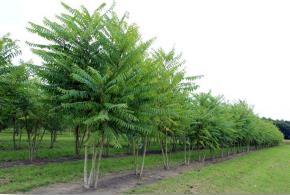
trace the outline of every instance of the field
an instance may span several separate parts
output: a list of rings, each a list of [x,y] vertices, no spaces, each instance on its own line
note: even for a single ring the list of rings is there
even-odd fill
[[[193,170],[173,178],[166,179],[154,184],[139,188],[134,189],[129,192],[134,193],[163,193],[168,192],[191,193],[255,193],[253,194],[262,193],[273,193],[290,194],[290,187],[289,183],[290,179],[290,144],[286,144],[278,147],[250,153],[250,154],[220,163],[207,166],[199,170]]]
[[[73,135],[65,134],[58,136],[54,149],[49,149],[49,135],[46,135],[37,154],[37,159],[31,164],[26,160],[28,156],[26,146],[26,142],[25,137],[22,141],[21,149],[14,151],[11,142],[11,134],[7,133],[1,133],[1,141],[2,150],[0,153],[0,193],[25,192],[37,187],[60,182],[69,182],[73,180],[80,180],[82,175],[83,167],[83,162],[82,158],[74,158],[74,148]],[[126,155],[126,149],[117,149],[111,148],[110,153],[110,157],[104,159],[101,167],[103,175],[112,172],[124,171],[129,170],[133,170],[133,157]],[[162,165],[162,156],[159,154],[153,154],[147,156],[145,164],[146,164],[146,168],[159,167]],[[175,152],[170,157],[172,165],[181,164],[183,161],[183,152]],[[149,147],[149,152],[158,153],[158,146],[153,145]],[[196,153],[193,152],[192,156],[196,159],[197,158]]]
[[[290,176],[289,172],[290,168],[290,144],[284,144],[281,146],[252,152],[244,156],[227,161],[214,164],[208,160],[209,165],[197,171],[195,167],[191,168],[190,166],[183,170],[184,174],[157,182],[157,179],[151,181],[152,185],[146,185],[145,178],[141,186],[147,186],[135,188],[140,185],[137,180],[136,185],[129,186],[130,188],[129,192],[139,193],[148,192],[253,192],[290,192],[289,185]],[[37,159],[31,165],[26,161],[27,157],[26,142],[24,138],[20,149],[13,152],[9,134],[1,133],[1,142],[2,150],[0,154],[0,193],[5,193],[26,192],[42,186],[47,186],[51,184],[64,183],[69,186],[72,181],[81,182],[83,167],[83,160],[80,158],[73,158],[74,150],[73,136],[68,134],[59,135],[54,149],[49,149],[49,135],[45,136],[42,144],[37,154]],[[131,174],[133,169],[133,157],[126,154],[126,148],[121,149],[111,149],[110,156],[105,158],[101,165],[102,177],[106,175],[115,175],[119,172]],[[154,172],[158,175],[162,169],[162,156],[158,151],[158,146],[152,144],[149,148],[149,154],[146,158],[145,169],[150,170],[147,174]],[[183,152],[170,153],[171,174],[168,170],[164,178],[175,176],[180,170],[175,168],[180,166],[183,162]],[[192,151],[192,159],[197,159],[197,153]],[[216,151],[216,156],[220,155],[220,151]],[[127,185],[125,179],[122,185]],[[156,175],[151,177],[157,177]]]

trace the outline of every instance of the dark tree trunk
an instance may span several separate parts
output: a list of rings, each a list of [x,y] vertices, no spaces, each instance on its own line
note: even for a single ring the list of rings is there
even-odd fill
[[[54,146],[55,141],[56,143],[56,139],[57,131],[56,130],[52,130],[50,131],[51,135],[51,139],[50,148],[52,149]]]

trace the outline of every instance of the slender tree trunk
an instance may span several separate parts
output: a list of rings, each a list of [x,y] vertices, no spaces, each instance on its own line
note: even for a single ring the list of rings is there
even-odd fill
[[[93,187],[94,186],[96,175],[95,177],[96,173],[96,155],[97,157],[96,145],[97,144],[93,143],[92,158],[92,164],[90,173],[88,181],[89,187]]]
[[[172,152],[176,152],[177,150],[177,141],[175,136],[173,136],[172,145]]]
[[[32,161],[32,157],[31,148],[32,148],[31,143],[31,130],[28,129],[28,124],[27,117],[25,114],[25,127],[27,134],[28,148],[29,155],[28,153],[29,157],[29,160]]]
[[[50,147],[48,147],[52,149],[53,147],[53,130],[51,130],[50,133]]]
[[[13,147],[15,151],[17,149],[16,140],[16,132],[17,134],[16,129],[16,119],[17,118],[13,117]]]
[[[162,154],[163,160],[164,169],[166,170],[169,169],[168,161],[168,157],[167,152],[168,154],[167,145],[167,138],[166,136],[168,135],[165,135],[165,145],[163,142],[162,137],[161,139],[158,135],[159,138],[160,146]]]
[[[188,164],[187,163],[187,145],[186,147],[187,143],[186,145],[186,139],[185,137],[184,146],[184,165]]]
[[[38,127],[35,127],[33,133],[32,137],[33,135],[32,143],[32,161],[34,159],[35,155],[36,151],[35,153],[36,149],[36,145],[37,137],[37,129],[36,128]]]
[[[89,146],[85,145],[84,150],[84,188],[88,189],[89,187],[88,178],[87,165],[88,153],[87,151],[88,147]]]
[[[141,178],[143,173],[145,161],[147,146],[147,135],[146,135],[144,140],[143,153],[142,162],[139,174],[139,178]]]
[[[55,143],[57,139],[57,130],[55,130],[54,133],[54,137],[53,142]]]
[[[135,175],[136,173],[136,153],[135,144],[134,137],[131,141],[130,139],[132,150],[131,148],[132,152],[132,157],[133,155],[132,162],[133,166],[135,169]],[[130,146],[130,144],[127,145]]]
[[[22,148],[21,147],[22,131],[20,127],[19,129],[19,136],[18,145],[18,149]]]
[[[197,150],[198,160],[197,158],[198,162],[201,162],[201,149],[198,143],[197,145]]]
[[[206,158],[206,154],[205,147],[203,151],[203,155],[202,162],[204,163]]]
[[[190,163],[191,149],[191,147],[192,147],[189,141],[188,151],[187,164],[188,166]]]
[[[100,172],[100,168],[102,156],[104,141],[103,134],[102,137],[100,145],[99,154],[97,164],[96,176],[94,186],[95,190],[96,189],[98,184]]]
[[[135,175],[138,175],[138,167],[139,153],[138,143],[137,141],[137,145],[135,141],[134,142],[135,156],[134,156],[135,170]]]
[[[162,154],[163,164],[164,169],[166,169],[166,162],[165,157],[166,159],[164,152],[163,142],[160,138],[159,143],[160,141],[160,146]]]
[[[104,156],[109,157],[110,149],[110,145],[107,143],[105,146],[105,151],[104,154],[105,152]]]
[[[42,134],[41,135],[40,139],[37,139],[39,140],[35,142],[37,142],[36,146],[36,148],[38,144],[39,145],[42,141],[45,134],[46,130],[44,129]]]
[[[168,150],[168,143],[167,132],[166,130],[165,144],[165,158],[166,162],[165,160],[166,164],[166,169],[169,169],[169,165]]]

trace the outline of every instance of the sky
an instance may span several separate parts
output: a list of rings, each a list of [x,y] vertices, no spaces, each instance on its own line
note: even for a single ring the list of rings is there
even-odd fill
[[[128,11],[129,21],[137,24],[144,39],[156,38],[153,47],[157,48],[161,47],[167,50],[174,48],[178,52],[182,53],[186,62],[185,67],[188,75],[203,75],[204,77],[197,82],[200,86],[199,91],[205,92],[211,90],[214,95],[224,95],[229,101],[245,100],[253,107],[255,112],[261,116],[270,117],[274,119],[281,119],[290,120],[290,93],[289,89],[290,79],[290,25],[290,1],[276,0],[245,0],[241,1],[225,0],[191,0],[115,0],[116,4],[115,10],[121,15]],[[12,37],[19,40],[23,52],[21,59],[27,60],[31,59],[35,62],[42,63],[31,51],[24,41],[38,42],[43,40],[25,30],[29,21],[40,23],[44,17],[52,18],[56,15],[64,11],[59,0],[2,0],[0,8],[0,36],[10,31]],[[91,12],[104,2],[111,6],[112,0],[64,0],[62,1],[76,8],[84,4]]]

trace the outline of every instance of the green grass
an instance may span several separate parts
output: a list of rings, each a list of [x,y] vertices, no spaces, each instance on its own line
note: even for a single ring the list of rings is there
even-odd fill
[[[70,134],[66,132],[57,136],[57,140],[55,144],[53,149],[49,148],[50,146],[50,134],[45,134],[42,141],[39,145],[38,150],[36,154],[36,159],[46,159],[50,160],[65,157],[73,157],[75,153],[75,148],[74,137],[72,133]],[[20,147],[21,149],[13,150],[12,133],[8,131],[6,132],[0,132],[0,163],[10,161],[28,160],[28,147],[27,136],[24,131]],[[121,148],[110,148],[110,155],[119,154],[123,154],[127,152],[125,147]],[[152,151],[160,150],[160,145],[151,145],[148,149]]]
[[[50,163],[43,165],[34,165],[20,166],[0,169],[0,193],[5,193],[22,192],[30,190],[37,187],[60,182],[70,182],[73,180],[80,180],[82,176],[83,165],[83,161],[68,161],[70,162],[56,163]],[[57,141],[54,149],[49,149],[50,141],[49,135],[45,135],[44,139],[37,154],[37,159],[55,159],[61,157],[72,157],[74,154],[74,136],[67,133],[62,135],[58,135]],[[0,163],[4,161],[26,160],[28,156],[27,151],[27,144],[25,136],[23,138],[21,148],[20,150],[13,150],[12,141],[11,142],[12,137],[11,133],[2,133],[0,135]],[[106,158],[102,161],[101,168],[102,174],[113,172],[129,170],[133,170],[132,157],[128,156],[127,157],[113,158]],[[162,155],[148,155],[146,158],[145,168],[162,166]],[[170,155],[170,160],[172,166],[183,162],[183,152],[178,152]],[[120,149],[115,149],[111,148],[109,154],[126,153],[126,148]],[[148,150],[158,150],[160,146],[156,145],[151,145]],[[192,159],[197,159],[197,152],[192,152]],[[216,155],[219,155],[219,151],[215,151]]]
[[[83,160],[77,161],[72,161],[60,163],[50,163],[43,165],[35,165],[21,166],[6,168],[0,170],[0,193],[5,193],[22,192],[30,190],[37,187],[60,182],[70,182],[73,180],[81,180],[83,168]],[[102,174],[129,170],[133,170],[133,159],[130,155],[125,157],[107,158],[103,158],[101,165],[101,170]],[[146,155],[145,168],[162,167],[162,155],[158,154]],[[183,152],[178,152],[170,154],[170,162],[171,166],[183,163],[184,156]],[[193,151],[192,155],[192,159],[197,159],[197,153]],[[216,155],[219,155],[219,151],[216,151]],[[207,151],[207,152],[209,156],[209,151]],[[141,161],[141,157],[139,160]]]
[[[148,186],[137,188],[129,192],[134,193],[164,193],[168,192],[187,193],[261,193],[281,193],[290,194],[290,144],[285,144],[280,146],[250,153],[250,154],[243,156],[224,162],[203,167],[201,170],[193,170],[179,176],[173,178],[169,178]]]
[[[51,163],[44,165],[34,165],[22,167],[13,167],[0,170],[0,193],[10,193],[20,191],[27,191],[31,189],[36,187],[50,184],[60,182],[67,182],[71,181],[75,179],[81,179],[83,167],[83,161],[74,161],[76,162],[55,163]],[[101,166],[101,170],[103,174],[111,172],[123,171],[133,169],[132,161],[132,157],[121,157],[119,158],[111,158],[103,159]],[[162,162],[162,158],[161,155],[148,155],[146,158],[146,168],[160,166]],[[183,157],[183,153],[177,153],[171,156],[172,164],[176,164],[182,161]]]
[[[42,142],[41,142],[36,158],[39,159],[53,159],[61,157],[69,157],[74,155],[74,139],[73,135],[68,135],[70,134],[67,133],[58,135],[57,140],[53,149],[50,149],[50,135],[48,134],[45,135]],[[27,160],[28,158],[28,148],[27,137],[26,133],[23,133],[23,137],[21,142],[20,149],[16,150],[13,150],[12,133],[8,132],[3,133],[2,131],[0,134],[0,162],[6,161]]]

